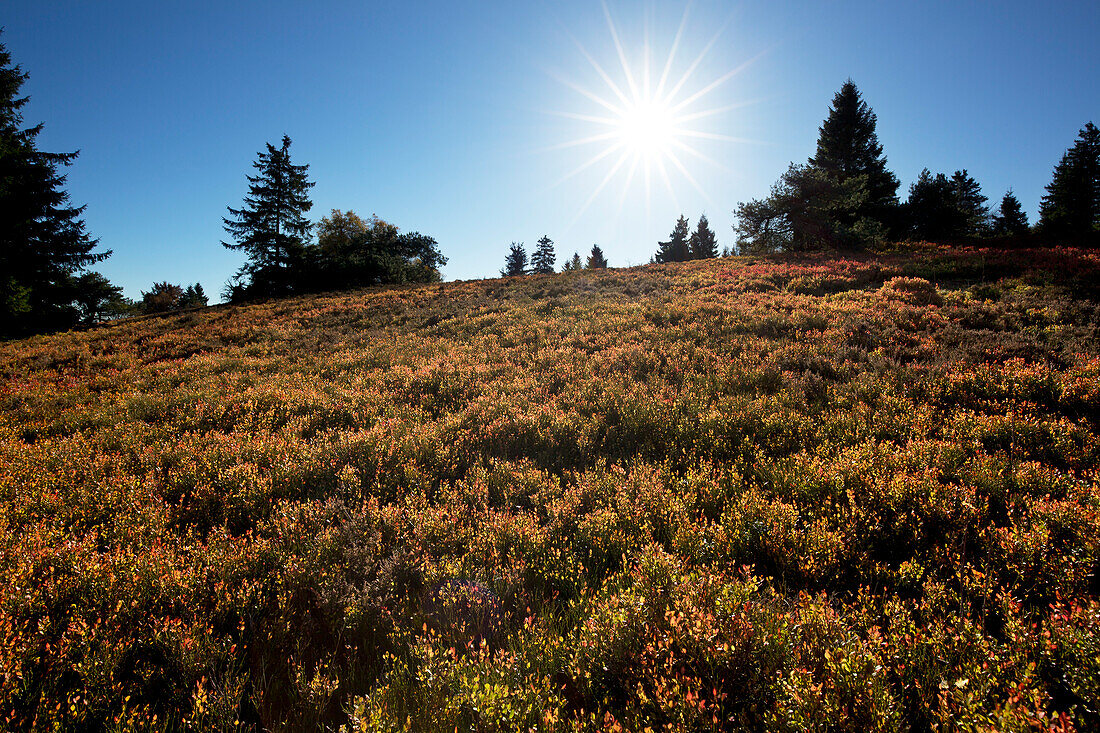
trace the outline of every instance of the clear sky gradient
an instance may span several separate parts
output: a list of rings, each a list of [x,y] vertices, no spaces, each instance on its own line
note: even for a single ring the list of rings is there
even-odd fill
[[[449,259],[446,280],[495,276],[513,239],[531,247],[545,233],[557,242],[559,261],[598,242],[614,267],[646,262],[682,211],[693,220],[705,211],[723,246],[732,244],[732,210],[738,202],[763,195],[789,163],[809,157],[834,92],[851,76],[878,117],[878,133],[903,196],[922,168],[948,173],[966,167],[994,203],[1013,188],[1033,221],[1050,172],[1086,121],[1100,122],[1100,2],[1073,2],[694,2],[669,71],[667,91],[717,33],[717,40],[681,87],[681,101],[740,68],[683,111],[714,113],[690,122],[704,136],[687,140],[700,156],[678,153],[684,172],[667,160],[668,185],[654,172],[648,187],[639,167],[628,187],[629,160],[609,177],[619,153],[609,154],[562,183],[562,178],[605,150],[610,140],[564,146],[608,129],[578,116],[603,116],[615,96],[580,48],[622,89],[628,88],[602,5],[594,0],[546,2],[167,2],[10,0],[2,5],[3,42],[29,76],[26,124],[45,123],[39,147],[53,152],[81,149],[67,182],[74,202],[87,205],[87,229],[115,254],[97,268],[135,298],[154,281],[200,282],[213,297],[243,260],[220,245],[226,205],[240,206],[257,151],[288,133],[295,162],[311,165],[315,221],[333,208],[350,209],[434,236]],[[646,37],[650,40],[653,85],[663,68],[688,4],[611,1],[607,4],[626,58],[640,86]]]

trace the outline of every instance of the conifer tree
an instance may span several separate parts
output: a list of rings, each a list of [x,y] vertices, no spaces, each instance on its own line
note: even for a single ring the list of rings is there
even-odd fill
[[[571,259],[565,262],[562,268],[562,272],[575,271],[582,270],[584,266],[583,262],[578,252],[575,252]]]
[[[716,235],[709,227],[709,223],[706,216],[702,215],[699,219],[695,230],[689,238],[689,250],[691,259],[699,259],[714,258],[718,256],[719,252]]]
[[[522,242],[512,242],[509,252],[506,258],[505,266],[500,272],[502,277],[523,275],[527,274],[528,258],[527,254]]]
[[[960,228],[960,218],[956,203],[955,187],[945,174],[940,173],[933,176],[926,167],[911,186],[906,207],[906,215],[909,225],[909,235],[915,239],[933,241],[955,236]]]
[[[677,221],[668,241],[663,241],[658,243],[659,248],[654,258],[657,263],[679,262],[689,260],[690,252],[689,246],[690,226],[686,217],[681,215]]]
[[[1010,188],[1005,194],[1001,201],[999,214],[994,215],[992,221],[992,230],[995,235],[1002,236],[1019,236],[1025,234],[1029,231],[1027,216],[1018,200]]]
[[[988,232],[989,224],[989,208],[985,205],[988,198],[981,193],[980,184],[967,173],[966,169],[956,170],[951,179],[958,219],[956,236],[980,236]]]
[[[594,243],[586,262],[585,269],[606,269],[608,266],[608,262],[598,244]]]
[[[1046,194],[1041,200],[1039,228],[1044,234],[1067,237],[1084,237],[1095,236],[1100,230],[1100,130],[1090,121],[1079,133],[1073,147],[1066,152],[1054,170],[1051,183],[1046,186]]]
[[[18,94],[28,76],[19,65],[13,65],[8,50],[0,43],[0,212],[0,318],[0,338],[71,327],[81,315],[77,301],[81,282],[90,285],[92,280],[79,280],[78,273],[88,266],[109,256],[110,252],[92,252],[98,242],[87,235],[81,215],[85,207],[72,206],[64,185],[67,178],[58,170],[73,163],[79,153],[49,153],[38,150],[36,139],[43,127],[42,123],[25,129],[21,110],[30,98]]]
[[[183,292],[178,302],[178,308],[204,307],[208,305],[208,300],[201,283],[196,283],[187,287]]]
[[[876,133],[877,117],[861,96],[853,81],[848,79],[834,97],[829,113],[819,130],[816,154],[809,159],[809,164],[843,183],[860,177],[866,195],[852,215],[853,222],[864,218],[888,224],[896,208],[898,180],[886,167],[886,159]]]
[[[538,245],[531,258],[531,272],[534,274],[549,274],[555,272],[556,256],[554,249],[553,242],[548,235],[544,235],[537,242]]]
[[[315,184],[308,179],[308,165],[296,165],[291,162],[289,151],[291,139],[284,134],[280,149],[267,143],[265,152],[260,152],[253,165],[258,175],[248,176],[249,192],[241,209],[228,208],[231,217],[223,219],[225,230],[235,242],[221,244],[230,249],[243,250],[250,258],[238,274],[249,297],[281,295],[302,289],[306,252],[312,236],[312,224],[304,215],[313,207],[308,192]]]

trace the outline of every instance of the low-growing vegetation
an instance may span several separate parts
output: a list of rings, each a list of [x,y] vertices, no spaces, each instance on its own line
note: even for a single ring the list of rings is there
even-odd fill
[[[14,730],[807,730],[1092,730],[1100,726],[1100,341],[1100,254],[1070,249],[1002,252],[927,246],[900,254],[747,258],[386,289],[194,310],[0,344],[0,726]]]

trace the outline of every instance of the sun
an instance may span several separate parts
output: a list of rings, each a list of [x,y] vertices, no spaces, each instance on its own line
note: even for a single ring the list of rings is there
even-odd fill
[[[754,142],[700,128],[699,121],[751,103],[747,101],[717,105],[712,104],[713,93],[752,62],[753,58],[710,81],[699,82],[703,60],[724,31],[720,29],[683,68],[681,74],[673,75],[689,15],[686,8],[663,64],[654,65],[648,31],[644,42],[629,55],[605,1],[601,3],[619,65],[611,73],[574,37],[573,43],[604,84],[594,91],[562,75],[556,78],[596,107],[583,113],[570,111],[551,113],[593,125],[590,134],[548,147],[547,151],[575,147],[592,149],[591,155],[556,183],[561,184],[598,165],[607,166],[606,173],[575,216],[575,222],[616,177],[623,181],[619,201],[620,209],[636,180],[644,186],[647,209],[655,186],[662,184],[678,208],[676,189],[681,182],[687,182],[709,202],[709,198],[694,176],[689,164],[703,163],[723,167],[697,147],[697,141]]]
[[[618,138],[626,149],[633,151],[636,155],[654,159],[662,155],[668,154],[677,134],[676,121],[669,105],[659,100],[644,99],[623,108],[617,127]]]

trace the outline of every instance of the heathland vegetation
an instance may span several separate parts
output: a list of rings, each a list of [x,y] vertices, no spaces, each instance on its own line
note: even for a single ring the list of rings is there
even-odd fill
[[[305,729],[390,730],[752,729],[947,730],[1095,729],[1100,723],[1100,478],[1100,257],[1085,249],[1001,250],[925,246],[914,252],[854,256],[776,255],[371,290],[192,310],[0,345],[0,717],[9,729]]]

